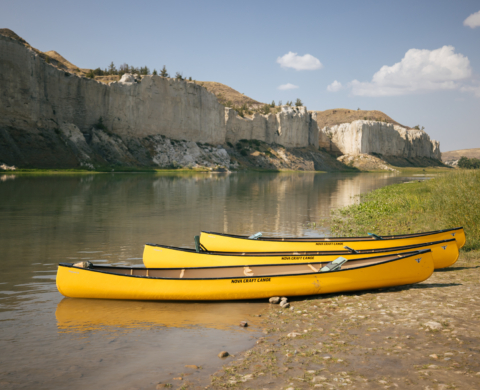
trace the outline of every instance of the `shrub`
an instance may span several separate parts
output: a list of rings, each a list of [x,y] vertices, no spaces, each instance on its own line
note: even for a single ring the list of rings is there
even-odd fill
[[[296,108],[297,107],[303,106],[303,104],[300,98],[297,98],[295,104]]]
[[[270,112],[270,106],[266,104],[260,109],[261,114],[268,115]]]
[[[106,132],[108,132],[108,128],[106,126],[103,122],[103,118],[101,116],[98,121],[94,126],[95,126],[95,128],[102,130]]]
[[[233,144],[231,142],[227,141],[227,145],[232,148],[233,148]]]
[[[458,166],[459,168],[470,169],[480,169],[480,159],[474,158],[472,158],[470,159],[464,156],[462,156],[458,162]]]
[[[244,149],[243,148],[240,152],[241,155],[243,156],[247,156],[248,154],[248,152]]]

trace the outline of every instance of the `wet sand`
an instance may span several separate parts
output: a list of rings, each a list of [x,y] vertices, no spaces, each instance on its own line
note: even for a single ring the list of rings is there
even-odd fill
[[[264,335],[253,348],[227,364],[212,377],[210,389],[236,388],[241,389],[301,389],[314,388],[337,389],[414,389],[435,390],[480,388],[480,253],[462,254],[458,262],[450,268],[436,271],[430,278],[421,284],[364,292],[311,297],[290,302],[294,309],[282,309],[277,305],[270,305],[265,314]]]

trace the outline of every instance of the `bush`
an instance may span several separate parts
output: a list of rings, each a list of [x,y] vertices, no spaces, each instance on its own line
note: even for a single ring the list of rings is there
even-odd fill
[[[474,158],[472,158],[470,159],[464,156],[462,156],[458,162],[458,166],[459,168],[470,169],[480,169],[480,159]]]
[[[295,104],[296,108],[297,107],[303,106],[303,104],[300,98],[297,98]]]
[[[270,112],[270,105],[265,104],[260,110],[260,112],[264,115],[268,115]]]
[[[424,231],[431,231],[462,226],[464,227],[467,239],[464,250],[480,249],[480,183],[480,171],[457,170],[436,178],[419,183],[399,184],[387,186],[369,193],[361,197],[362,203],[346,207],[335,212],[331,228],[334,234],[340,236],[361,236],[371,232],[381,235],[401,234]]]
[[[232,148],[233,148],[233,144],[231,142],[227,141],[227,145]]]
[[[108,132],[108,128],[106,126],[103,122],[103,118],[101,116],[98,121],[94,126],[96,128],[102,130],[106,132]]]
[[[240,152],[241,155],[243,156],[247,156],[248,154],[248,152],[244,149],[243,148]]]

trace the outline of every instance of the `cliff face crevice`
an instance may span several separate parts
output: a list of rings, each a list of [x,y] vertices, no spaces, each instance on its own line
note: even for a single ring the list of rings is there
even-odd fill
[[[421,158],[423,157],[438,160],[441,158],[439,141],[431,140],[427,133],[422,130],[408,129],[394,124],[375,121],[362,120],[358,120],[351,123],[346,123],[329,127],[324,127],[320,132],[320,146],[328,147],[345,155],[376,154],[407,158]]]
[[[243,118],[237,115],[235,111],[227,108],[225,113],[226,123],[226,140],[234,144],[243,139],[254,139],[273,144],[274,143],[289,147],[295,147],[318,146],[318,129],[310,114],[305,107],[296,107],[282,106],[280,113],[266,115],[256,114],[251,118]]]

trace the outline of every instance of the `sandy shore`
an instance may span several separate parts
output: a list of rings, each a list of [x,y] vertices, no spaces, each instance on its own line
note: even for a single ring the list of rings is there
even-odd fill
[[[228,360],[222,369],[213,375],[209,389],[237,388],[242,389],[305,389],[309,388],[342,389],[423,389],[427,390],[456,389],[480,389],[480,252],[463,254],[454,266],[434,273],[431,278],[420,284],[365,292],[319,296],[290,301],[294,309],[282,309],[277,305],[271,305],[263,316],[264,335],[251,350]],[[182,388],[190,388],[185,382]]]

